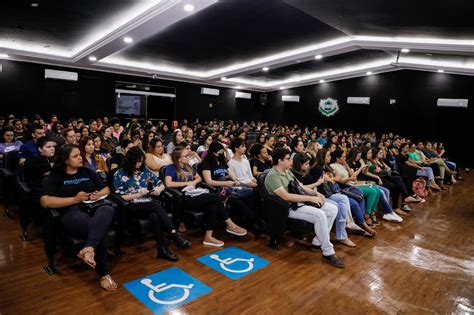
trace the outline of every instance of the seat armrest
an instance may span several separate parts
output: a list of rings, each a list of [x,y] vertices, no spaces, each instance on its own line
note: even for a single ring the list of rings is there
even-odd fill
[[[60,214],[58,210],[57,209],[49,208],[44,209],[46,210],[47,215],[51,218],[55,219],[60,217]]]
[[[22,192],[26,194],[32,193],[31,192],[31,190],[25,182],[18,182],[18,185]]]
[[[10,170],[3,168],[1,168],[0,171],[0,175],[4,177],[9,177],[13,176],[13,174]]]
[[[109,195],[110,199],[114,202],[120,207],[125,207],[129,205],[130,203],[130,202],[125,200],[119,195],[113,193]]]
[[[200,182],[199,184],[198,182],[198,186],[202,188],[208,189],[209,191],[209,192],[213,193],[217,193],[218,190],[217,187],[211,186],[208,184],[204,182]]]

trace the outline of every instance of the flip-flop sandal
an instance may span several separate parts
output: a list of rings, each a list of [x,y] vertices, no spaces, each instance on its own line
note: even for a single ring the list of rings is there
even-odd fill
[[[99,282],[101,287],[102,288],[107,291],[112,291],[117,290],[117,285],[112,279],[109,274],[105,276],[100,278]]]
[[[92,259],[93,259],[95,255],[94,250],[93,248],[89,246],[90,247],[84,247],[77,255],[77,257],[81,259],[88,265],[94,269],[95,269],[95,265],[86,260],[86,254],[88,253],[92,253]]]

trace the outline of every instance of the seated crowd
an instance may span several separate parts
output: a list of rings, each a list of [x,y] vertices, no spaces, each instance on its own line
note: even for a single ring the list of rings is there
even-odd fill
[[[335,267],[344,268],[344,261],[335,254],[333,242],[356,248],[356,243],[348,237],[348,233],[374,238],[381,220],[397,223],[404,221],[411,210],[409,203],[423,203],[429,195],[443,190],[460,180],[459,165],[446,157],[442,143],[427,141],[413,141],[391,133],[376,136],[375,132],[363,134],[352,131],[338,131],[326,128],[274,125],[263,122],[242,123],[217,121],[203,122],[174,121],[171,125],[133,119],[124,125],[119,118],[86,120],[73,118],[61,123],[54,114],[48,124],[38,114],[31,120],[25,117],[18,119],[11,115],[6,119],[0,116],[0,164],[8,152],[17,152],[24,179],[32,191],[32,206],[21,220],[23,239],[28,240],[27,228],[31,219],[41,224],[43,208],[59,208],[64,230],[83,237],[87,243],[77,255],[98,272],[101,287],[112,291],[118,287],[109,274],[107,264],[108,232],[114,217],[114,209],[108,204],[101,205],[90,214],[82,210],[80,203],[98,201],[113,193],[128,202],[126,215],[150,219],[157,249],[157,256],[172,261],[180,259],[167,247],[166,236],[179,248],[188,248],[192,244],[183,237],[187,227],[179,216],[172,219],[157,198],[167,189],[182,191],[181,207],[205,213],[203,245],[221,247],[225,243],[213,234],[222,220],[228,233],[242,238],[249,231],[257,237],[266,231],[266,217],[273,215],[265,210],[256,179],[263,175],[265,191],[288,203],[288,217],[309,222],[314,226],[314,236],[310,250],[322,252],[324,260]],[[112,187],[106,182],[110,176]],[[334,227],[334,237],[329,236]]]

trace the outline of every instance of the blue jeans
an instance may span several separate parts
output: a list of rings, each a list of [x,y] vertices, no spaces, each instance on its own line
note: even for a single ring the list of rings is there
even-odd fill
[[[353,198],[349,198],[350,207],[353,218],[356,224],[361,225],[365,223],[364,215],[365,213],[365,200],[363,199],[359,202]]]
[[[457,168],[457,167],[456,163],[449,161],[445,161],[446,164],[451,171],[455,171]]]
[[[393,212],[393,209],[390,204],[390,191],[386,188],[385,187],[376,185],[375,187],[379,189],[381,193],[380,196],[380,202],[382,203],[383,211],[384,214],[388,214]]]
[[[431,185],[431,181],[435,180],[434,179],[434,175],[433,170],[429,167],[424,167],[420,170],[418,170],[416,174],[417,176],[428,177],[427,186],[430,187]]]
[[[339,193],[335,193],[329,197],[326,201],[335,205],[338,207],[338,212],[335,221],[336,240],[345,240],[348,236],[345,228],[346,226],[346,219],[348,212],[351,208],[350,207],[349,198],[345,195]]]

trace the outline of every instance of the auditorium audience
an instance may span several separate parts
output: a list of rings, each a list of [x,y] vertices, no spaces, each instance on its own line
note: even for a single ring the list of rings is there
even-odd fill
[[[89,119],[86,126],[82,117],[62,121],[54,114],[47,125],[39,114],[31,119],[9,115],[6,119],[0,117],[1,140],[0,145],[0,164],[6,152],[19,151],[18,158],[23,167],[24,180],[32,191],[31,205],[20,217],[23,239],[28,240],[28,226],[32,218],[41,222],[40,206],[63,209],[61,217],[65,230],[86,238],[86,244],[78,256],[98,271],[101,288],[113,291],[117,286],[110,276],[107,266],[107,236],[114,210],[106,205],[99,207],[93,215],[85,217],[79,205],[82,201],[95,200],[109,193],[97,173],[104,179],[109,169],[118,169],[113,179],[117,192],[132,203],[126,211],[132,215],[147,217],[152,221],[157,248],[157,256],[174,261],[179,259],[166,245],[163,233],[168,233],[179,248],[189,247],[190,243],[179,236],[164,210],[156,199],[165,187],[159,180],[160,170],[164,171],[166,186],[183,190],[182,206],[193,211],[206,212],[204,245],[223,247],[224,242],[214,237],[218,221],[225,221],[227,233],[240,236],[247,235],[247,229],[258,235],[263,231],[264,223],[261,219],[261,202],[254,189],[257,185],[257,177],[268,171],[265,186],[269,192],[290,203],[296,203],[300,208],[289,210],[289,217],[302,219],[314,224],[315,236],[312,241],[312,250],[322,250],[324,259],[336,267],[344,267],[343,261],[336,256],[329,237],[330,227],[335,226],[335,241],[351,247],[356,246],[348,237],[346,229],[363,230],[366,237],[373,237],[377,234],[374,227],[381,224],[376,216],[379,206],[383,212],[382,219],[393,222],[402,222],[400,215],[405,216],[410,210],[409,203],[420,203],[426,201],[414,193],[413,180],[419,177],[426,178],[429,192],[447,190],[446,184],[453,184],[462,179],[459,164],[447,159],[444,144],[436,142],[414,142],[407,138],[391,133],[377,135],[373,132],[366,133],[302,126],[273,125],[260,122],[236,122],[185,120],[181,122],[173,121],[171,134],[166,123],[132,120],[122,124],[118,117]],[[298,179],[309,196],[302,196],[288,192],[288,182]],[[201,181],[219,192],[214,194],[197,186]],[[54,168],[52,161],[56,151]]]

